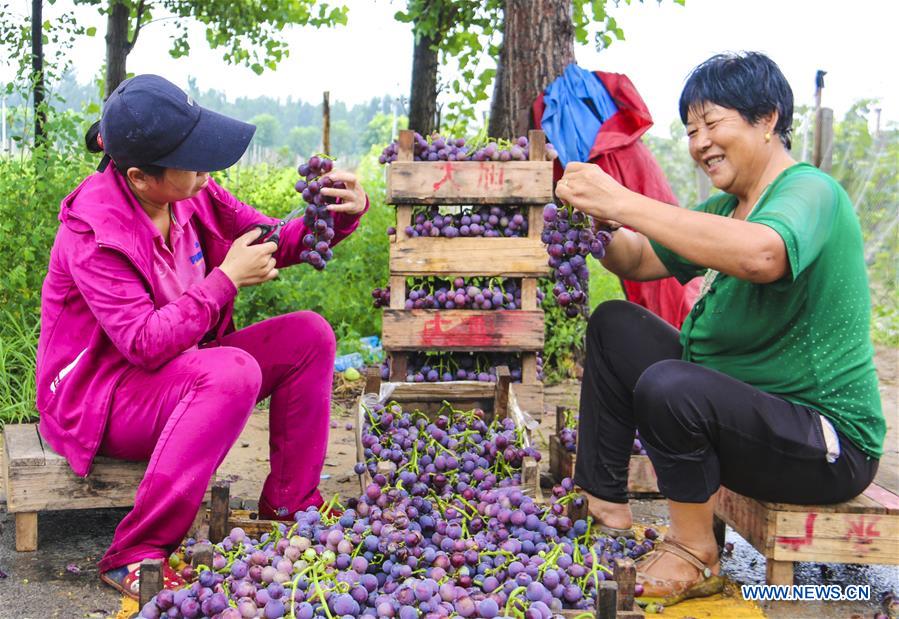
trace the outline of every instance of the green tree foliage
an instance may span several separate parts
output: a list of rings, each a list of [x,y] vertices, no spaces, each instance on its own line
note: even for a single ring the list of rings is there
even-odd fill
[[[396,137],[394,134],[394,116],[379,112],[370,121],[359,139],[360,147],[367,151],[372,147],[378,145],[386,145]],[[396,131],[402,130],[408,128],[408,118],[405,116],[400,116],[396,118]]]
[[[496,74],[495,61],[499,55],[503,29],[503,0],[407,0],[405,10],[398,11],[394,16],[399,22],[412,23],[415,36],[431,36],[437,41],[436,46],[440,51],[441,67],[456,67],[462,78],[444,84],[444,90],[448,91],[450,98],[443,125],[460,132],[476,120],[475,105],[487,100]],[[606,48],[616,40],[624,40],[624,34],[613,17],[607,13],[608,0],[571,0],[575,42],[586,45],[591,39],[598,50]],[[682,6],[686,0],[672,0]],[[622,0],[629,5],[633,0]],[[622,2],[615,0],[616,7]]]
[[[173,17],[177,32],[168,51],[175,58],[186,56],[190,51],[188,24],[198,22],[205,27],[205,38],[211,49],[222,49],[222,59],[229,63],[247,66],[260,75],[266,68],[274,69],[280,61],[289,55],[289,46],[284,37],[284,30],[291,26],[329,27],[347,22],[347,7],[333,6],[317,0],[233,0],[223,5],[202,0],[74,0],[79,4],[95,6],[106,16],[121,14],[128,23],[116,25],[113,19],[109,20],[109,28],[126,27],[125,46],[108,53],[128,55],[136,43],[142,29],[157,19]],[[107,57],[107,65],[118,61],[124,67],[124,59],[114,59]],[[126,11],[115,11],[116,5],[125,7]]]
[[[299,154],[312,153],[320,149],[321,141],[321,131],[318,127],[308,126],[299,126],[291,129],[287,138],[287,145],[291,152]]]
[[[260,147],[271,147],[276,145],[279,141],[281,130],[280,124],[277,118],[270,114],[260,114],[253,117],[249,122],[257,127],[253,138],[253,142]]]

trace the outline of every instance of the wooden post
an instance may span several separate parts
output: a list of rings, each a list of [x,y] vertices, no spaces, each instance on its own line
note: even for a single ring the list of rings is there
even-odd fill
[[[229,512],[230,484],[226,481],[217,481],[213,483],[211,491],[211,510],[209,530],[209,539],[214,543],[218,543],[223,540],[227,532],[227,528]]]
[[[505,419],[508,415],[509,392],[511,381],[511,375],[508,366],[498,366],[496,372],[497,380],[496,384],[494,402],[494,419]]]
[[[214,554],[212,544],[207,542],[201,542],[194,545],[191,560],[191,564],[194,568],[198,568],[201,565],[205,565],[211,569]]]
[[[529,130],[528,135],[529,161],[544,161],[546,156],[546,142],[545,133],[541,130]]]
[[[618,559],[615,563],[613,571],[614,580],[618,583],[618,592],[617,609],[623,611],[632,611],[634,603],[636,578],[636,569],[633,559]]]
[[[145,559],[140,563],[139,588],[139,604],[140,608],[150,602],[152,598],[164,588],[163,573],[163,559]]]
[[[813,155],[813,164],[823,171],[829,173],[832,168],[833,142],[833,110],[829,108],[821,108],[816,111],[815,139]]]
[[[790,561],[777,561],[770,557],[766,557],[766,584],[773,585],[794,585],[794,564]]]
[[[521,309],[527,311],[535,311],[538,309],[537,298],[537,285],[538,283],[536,278],[522,278]]]
[[[522,353],[522,384],[538,384],[537,373],[536,353]]]
[[[376,367],[369,367],[366,371],[366,380],[364,389],[364,393],[371,393],[378,394],[380,391],[381,377],[380,368]]]
[[[400,130],[399,135],[398,142],[397,161],[413,161],[414,157],[413,144],[414,146],[414,131],[410,130]]]
[[[331,155],[330,148],[330,114],[329,91],[324,91],[323,96],[323,138],[322,136],[323,153],[327,155]]]
[[[16,551],[21,552],[31,552],[37,550],[38,542],[38,512],[21,512],[15,514],[15,543]]]
[[[618,583],[614,581],[604,580],[599,583],[599,588],[597,593],[596,616],[600,619],[616,619],[618,606],[617,604],[618,590]]]

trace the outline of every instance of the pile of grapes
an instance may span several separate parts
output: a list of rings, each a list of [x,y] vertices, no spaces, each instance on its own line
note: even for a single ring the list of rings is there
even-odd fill
[[[591,253],[597,260],[605,256],[605,247],[611,240],[611,233],[603,228],[594,233],[591,218],[569,206],[558,207],[552,203],[544,206],[543,216],[545,224],[541,239],[546,246],[549,256],[548,263],[552,270],[552,277],[555,281],[552,291],[557,303],[564,308],[566,315],[573,318],[582,313],[587,303],[586,285],[589,279],[589,271],[586,261],[586,256]]]
[[[412,224],[404,229],[407,237],[444,237],[448,238],[467,237],[502,237],[513,238],[526,237],[528,232],[527,207],[501,207],[497,206],[459,207],[417,206],[413,208]],[[390,227],[387,235],[396,234],[396,228]]]
[[[516,354],[457,352],[417,352],[409,355],[406,382],[439,382],[462,381],[496,382],[496,368],[503,365],[509,366],[512,382],[520,382],[522,378],[522,368],[520,356]],[[381,378],[387,380],[391,369],[387,360],[380,365]],[[543,357],[537,353],[537,379],[543,380]]]
[[[512,310],[521,308],[521,289],[520,280],[508,278],[480,277],[444,279],[433,277],[429,277],[421,280],[412,280],[407,286],[405,309],[441,309]],[[390,286],[372,290],[374,308],[389,307],[390,297]],[[543,301],[543,293],[538,287],[537,294],[538,305]]]
[[[413,141],[413,157],[415,161],[527,161],[530,155],[528,137],[521,136],[512,141],[499,139],[495,140],[484,140],[483,145],[469,146],[464,138],[448,138],[435,132],[426,138],[416,132]],[[389,164],[397,159],[399,148],[398,141],[394,141],[383,150],[379,158],[380,164]],[[546,147],[546,160],[554,160],[558,156],[553,146],[547,142]]]
[[[564,449],[571,453],[575,453],[577,449],[577,434],[578,422],[577,411],[567,410],[565,414],[563,427],[558,429],[558,437]],[[634,455],[648,455],[642,444],[638,431],[636,431],[631,453]]]
[[[330,245],[335,233],[333,227],[333,217],[326,205],[337,201],[320,193],[323,187],[346,188],[343,182],[335,182],[326,176],[333,168],[333,160],[323,155],[314,155],[298,166],[298,173],[302,178],[296,182],[295,188],[308,205],[304,213],[304,223],[309,231],[302,240],[303,248],[300,254],[300,261],[308,263],[318,270],[323,270],[333,256]]]
[[[293,524],[282,523],[256,540],[237,527],[216,546],[212,566],[200,567],[198,580],[185,589],[159,592],[141,611],[141,618],[211,617],[221,619],[292,617],[433,619],[455,617],[548,619],[564,609],[592,609],[598,584],[611,573],[610,564],[618,557],[636,558],[653,549],[655,534],[649,531],[644,542],[596,536],[588,521],[567,517],[567,504],[577,500],[569,478],[553,489],[551,502],[542,505],[518,488],[521,460],[538,453],[524,444],[522,434],[509,419],[487,424],[481,411],[449,411],[434,420],[392,404],[368,408],[362,435],[366,459],[356,465],[357,472],[373,472],[372,482],[358,499],[297,513]],[[386,476],[378,462],[390,462]]]

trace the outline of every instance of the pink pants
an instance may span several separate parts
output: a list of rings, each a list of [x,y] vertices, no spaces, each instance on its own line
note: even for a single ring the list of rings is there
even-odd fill
[[[164,558],[177,547],[189,529],[203,501],[204,494],[216,470],[240,434],[256,403],[270,395],[270,472],[264,484],[260,500],[261,511],[290,513],[323,503],[317,488],[326,452],[336,339],[329,324],[318,314],[303,311],[275,317],[223,337],[221,345],[185,352],[154,372],[135,368],[127,372],[116,389],[99,454],[126,460],[149,460],[147,471],[136,492],[134,508],[117,527],[112,544],[99,564],[101,572],[148,558]]]

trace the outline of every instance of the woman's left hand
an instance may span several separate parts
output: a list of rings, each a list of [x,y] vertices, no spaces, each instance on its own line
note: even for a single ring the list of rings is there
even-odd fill
[[[344,190],[333,187],[322,187],[320,191],[323,196],[341,199],[339,203],[326,205],[329,211],[346,213],[352,215],[358,214],[364,211],[367,203],[367,196],[361,184],[353,173],[341,170],[335,170],[324,175],[335,182],[343,182],[345,186]]]
[[[607,174],[598,165],[576,162],[571,162],[566,166],[564,175],[556,186],[555,192],[557,197],[564,203],[569,204],[578,210],[592,216],[596,219],[616,222],[620,221],[620,207],[626,198],[629,191]]]

